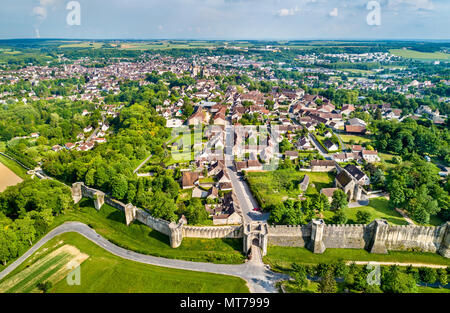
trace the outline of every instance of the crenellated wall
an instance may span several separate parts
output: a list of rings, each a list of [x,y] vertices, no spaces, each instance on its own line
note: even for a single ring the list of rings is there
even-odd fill
[[[87,187],[82,183],[74,183],[72,189],[72,196],[75,204],[84,197],[93,199],[97,211],[105,203],[124,212],[127,225],[137,220],[155,230],[169,236],[171,246],[175,248],[180,246],[184,237],[201,238],[243,238],[243,246],[244,252],[249,252],[252,245],[258,245],[265,256],[268,245],[299,247],[305,247],[316,253],[322,253],[328,248],[342,248],[365,249],[373,253],[386,253],[390,250],[431,252],[440,254],[450,259],[450,222],[438,227],[430,227],[410,225],[404,226],[396,226],[390,225],[384,220],[375,220],[367,225],[326,225],[323,220],[314,220],[307,225],[299,226],[287,226],[281,225],[269,226],[265,223],[248,223],[244,225],[232,226],[198,227],[185,225],[186,221],[183,216],[177,224],[153,217],[149,213],[130,204],[125,204],[113,198],[98,190]]]
[[[311,235],[311,226],[310,224],[303,226],[272,225],[268,227],[268,244],[271,245],[285,246],[300,247],[305,247],[309,243]]]
[[[390,250],[432,252],[437,252],[446,257],[450,257],[450,222],[438,227],[430,227],[409,225],[405,226],[397,226],[389,225],[385,220],[376,220],[368,225],[327,225],[321,220],[313,220],[310,224],[303,226],[269,226],[268,239],[269,244],[281,246],[305,247],[316,253],[321,253],[327,248],[344,248],[365,249],[373,253],[386,253]]]
[[[183,237],[204,238],[243,238],[243,229],[242,225],[238,226],[234,226],[212,227],[206,227],[184,226],[182,229]]]
[[[98,190],[85,186],[84,183],[74,183],[72,187],[72,196],[75,203],[77,203],[83,198],[89,198],[94,200],[95,209],[100,210],[102,205],[105,203],[123,212],[124,212],[127,226],[136,220],[163,234],[169,236],[171,247],[175,248],[180,247],[183,237],[206,238],[243,238],[243,229],[242,225],[238,226],[208,227],[201,227],[185,226],[187,220],[181,218],[178,224],[154,217],[149,213],[130,204],[125,204],[113,198]]]

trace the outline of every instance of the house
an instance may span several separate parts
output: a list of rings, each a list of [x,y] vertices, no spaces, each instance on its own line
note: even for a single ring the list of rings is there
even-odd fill
[[[332,140],[326,139],[323,143],[323,144],[328,151],[337,151],[339,148],[340,147],[331,141]]]
[[[219,125],[223,126],[227,125],[226,116],[221,113],[219,113],[214,116],[214,125]]]
[[[335,168],[335,161],[331,160],[312,160],[310,163],[311,166],[310,167],[312,172],[329,172],[334,170]]]
[[[182,120],[178,119],[168,119],[166,122],[166,127],[170,128],[174,128],[181,127],[183,123]]]
[[[379,155],[378,157],[378,152],[375,150],[362,150],[362,158],[368,162],[371,163],[375,162],[379,162],[380,160]]]
[[[195,187],[192,191],[192,198],[206,198],[208,196],[208,192],[203,190],[198,187]]]
[[[358,134],[365,134],[366,132],[366,127],[364,126],[354,125],[345,125],[345,130],[347,133]]]
[[[72,143],[66,143],[65,146],[66,149],[71,150],[74,148],[75,148],[76,145]]]
[[[216,177],[218,183],[231,183],[231,180],[228,173],[226,169],[225,168],[219,172]]]
[[[342,189],[347,195],[349,201],[351,200],[355,200],[357,201],[361,199],[362,189],[362,188],[350,174],[345,170],[341,170],[337,175],[335,179],[335,183],[336,187]]]
[[[56,145],[52,147],[52,150],[56,152],[60,151],[64,148],[59,145]]]
[[[296,146],[297,148],[301,150],[308,150],[312,149],[312,146],[308,138],[306,137],[302,137],[297,141]]]
[[[206,198],[209,199],[217,199],[219,197],[219,193],[217,188],[213,186],[214,187],[210,188],[207,192],[207,194]]]
[[[358,184],[363,185],[368,185],[370,184],[370,180],[368,176],[357,167],[356,166],[352,164],[348,164],[348,165],[344,167],[344,170],[348,172],[351,176],[355,178]]]
[[[39,134],[37,133],[33,133],[29,136],[31,136],[31,138],[38,138],[39,136]]]
[[[102,125],[101,129],[104,133],[105,132],[109,129],[109,125],[107,125],[106,123]]]
[[[89,125],[88,127],[84,128],[83,132],[84,131],[86,133],[91,132],[93,129],[93,127]]]
[[[355,159],[355,157],[354,153],[337,153],[333,155],[333,158],[335,161],[340,163],[347,162],[351,161]]]
[[[354,126],[362,126],[367,127],[367,123],[364,121],[358,118],[353,118],[348,120],[348,124]]]
[[[326,197],[327,195],[328,200],[331,204],[332,200],[332,198],[335,191],[339,189],[340,188],[322,188],[320,191],[320,193],[325,195]]]
[[[191,115],[187,120],[187,124],[189,125],[193,125],[206,124],[209,122],[209,114],[205,111],[199,107],[198,106],[196,112]]]
[[[350,104],[347,104],[343,106],[341,110],[341,114],[346,115],[350,115],[354,110],[355,112],[355,108],[354,106]]]
[[[330,138],[334,135],[329,131],[326,131],[323,136],[326,138]]]
[[[197,172],[183,172],[182,177],[182,188],[185,189],[193,188],[198,182],[199,177],[200,179],[200,174]]]
[[[93,137],[92,140],[93,141],[100,144],[101,143],[105,143],[107,142],[106,138],[98,137]]]
[[[225,166],[225,164],[223,160],[220,160],[216,162],[211,166],[208,172],[208,176],[216,176],[220,171],[224,170]]]
[[[285,158],[289,158],[290,160],[297,159],[299,155],[298,151],[285,151]]]

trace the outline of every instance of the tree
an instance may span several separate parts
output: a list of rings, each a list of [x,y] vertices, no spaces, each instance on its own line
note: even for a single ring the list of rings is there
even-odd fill
[[[319,193],[320,194],[316,194],[313,199],[313,203],[316,208],[319,212],[322,212],[330,209],[330,204],[328,198],[325,194]]]
[[[337,289],[337,285],[334,276],[333,270],[329,269],[321,279],[320,281],[318,290],[322,293],[336,293]]]
[[[394,293],[417,293],[417,287],[416,282],[414,278],[411,274],[404,273],[399,270],[397,266],[393,266],[383,273],[381,281],[381,288],[383,292]]]
[[[432,284],[436,282],[437,278],[437,273],[435,269],[433,268],[426,267],[422,267],[420,268],[419,269],[419,273],[421,281],[428,285],[428,284]]]
[[[337,210],[335,213],[335,214],[332,219],[333,223],[338,224],[346,224],[348,220],[348,219],[344,211],[342,210]]]
[[[292,275],[293,275],[295,282],[299,288],[301,290],[306,287],[307,287],[308,283],[307,272],[306,267],[303,265],[299,265],[294,263],[292,267],[293,267],[294,271]]]
[[[37,285],[37,288],[42,291],[44,292],[42,293],[47,293],[53,286],[52,282],[48,281],[44,282],[42,282]]]
[[[124,199],[125,195],[127,194],[128,188],[128,183],[126,178],[123,174],[119,174],[113,178],[111,182],[112,196],[120,200]]]
[[[370,212],[358,210],[356,214],[357,222],[357,223],[362,224],[367,224],[372,220],[372,216],[371,216]]]
[[[441,286],[446,286],[448,283],[448,274],[446,270],[441,268],[440,267],[437,271],[437,274],[438,280]]]
[[[334,191],[332,198],[331,208],[334,210],[337,210],[346,208],[348,204],[348,201],[347,196],[343,190],[339,189],[338,189]]]

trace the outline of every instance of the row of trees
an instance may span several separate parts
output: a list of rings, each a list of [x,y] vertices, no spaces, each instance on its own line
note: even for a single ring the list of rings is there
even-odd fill
[[[294,279],[294,284],[299,291],[303,291],[310,284],[310,280],[319,280],[318,292],[323,293],[349,292],[366,293],[414,293],[418,291],[417,285],[420,283],[428,285],[438,283],[441,287],[447,285],[450,272],[450,268],[444,269],[443,268],[437,269],[427,267],[415,268],[411,266],[403,269],[395,265],[387,267],[381,266],[379,272],[373,268],[358,266],[354,263],[348,265],[342,259],[329,263],[320,263],[314,266],[310,266],[293,263],[292,268],[291,275]]]

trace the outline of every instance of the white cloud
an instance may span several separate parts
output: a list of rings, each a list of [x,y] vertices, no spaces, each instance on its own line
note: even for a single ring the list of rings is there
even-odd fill
[[[45,20],[47,16],[47,9],[45,7],[41,6],[37,6],[32,9],[32,15],[37,17],[40,20]]]
[[[283,17],[288,16],[292,16],[296,14],[296,13],[300,11],[301,10],[297,7],[293,8],[289,8],[291,9],[285,8],[280,9],[277,13],[278,16]]]
[[[334,8],[330,13],[329,11],[329,16],[336,17],[338,16],[338,8]]]

